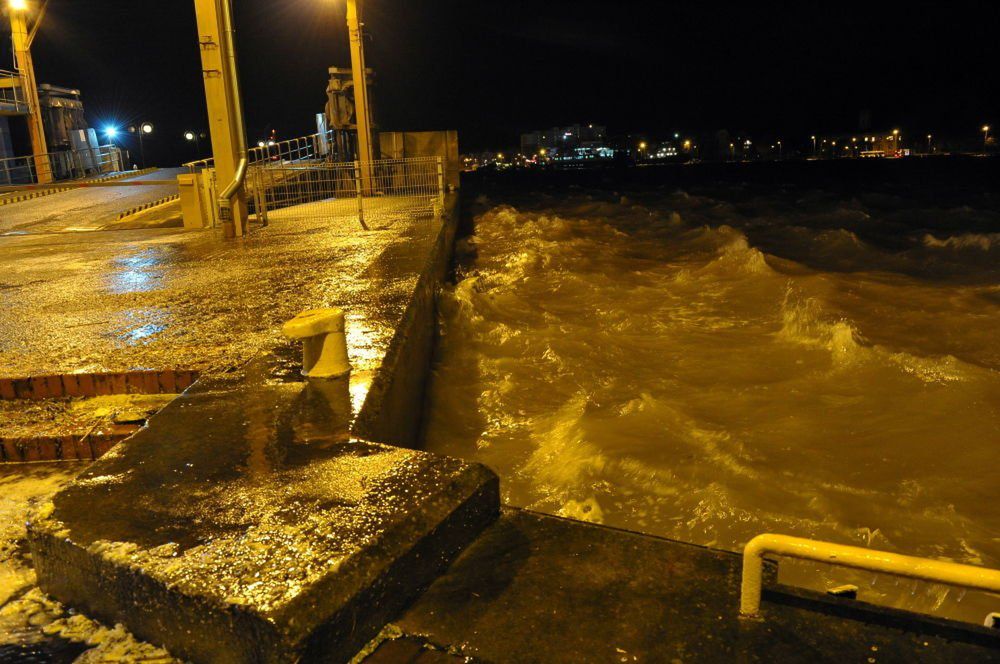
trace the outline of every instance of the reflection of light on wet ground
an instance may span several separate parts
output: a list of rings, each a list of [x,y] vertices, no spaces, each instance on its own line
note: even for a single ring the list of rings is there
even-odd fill
[[[153,246],[126,257],[116,258],[113,262],[113,268],[109,277],[108,290],[114,294],[122,294],[142,292],[148,292],[158,289],[160,281],[163,277],[162,265],[166,258],[166,252],[163,247]]]
[[[148,324],[132,330],[124,335],[124,339],[131,343],[137,343],[154,335],[166,329],[166,325]]]
[[[366,370],[380,365],[384,352],[384,341],[391,332],[382,325],[377,325],[363,314],[346,314],[346,331],[347,343],[352,365],[355,369]]]
[[[369,371],[353,371],[350,377],[350,397],[352,409],[352,413],[356,414],[360,412],[370,389],[373,377],[373,372]]]
[[[135,345],[148,342],[154,337],[168,328],[167,311],[161,308],[149,308],[127,312],[125,316],[126,327],[118,334],[119,338],[129,345]]]

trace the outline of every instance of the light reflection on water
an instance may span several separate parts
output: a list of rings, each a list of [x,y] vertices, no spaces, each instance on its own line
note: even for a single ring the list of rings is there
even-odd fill
[[[130,255],[114,259],[108,276],[107,290],[113,294],[144,293],[162,288],[162,280],[164,276],[163,265],[168,258],[166,247],[153,245],[136,252]]]
[[[473,239],[460,245],[461,279],[442,302],[444,336],[432,386],[426,449],[481,461],[500,472],[505,500],[516,505],[733,550],[762,532],[778,532],[1000,568],[1000,507],[993,498],[1000,474],[993,459],[1000,436],[1000,304],[987,296],[1000,285],[1000,236],[973,230],[996,219],[991,210],[868,209],[863,203],[802,194],[792,206],[764,196],[738,210],[721,199],[681,194],[646,194],[639,202],[582,195],[529,211],[486,205]],[[997,602],[924,586],[915,595],[885,579],[788,564],[783,575],[820,587],[862,580],[862,597],[981,622]],[[901,217],[915,227],[901,237]]]
[[[130,310],[125,312],[121,330],[118,333],[118,338],[128,345],[138,345],[150,342],[157,336],[169,328],[169,310],[158,307],[143,308]]]

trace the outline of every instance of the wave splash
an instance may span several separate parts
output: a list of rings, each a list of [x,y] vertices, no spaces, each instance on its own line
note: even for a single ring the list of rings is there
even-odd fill
[[[609,199],[585,195],[523,209],[483,201],[473,234],[458,245],[458,282],[441,297],[442,341],[431,389],[426,441],[429,450],[479,460],[500,472],[505,502],[565,516],[737,550],[756,533],[772,531],[1000,565],[1000,545],[987,535],[981,503],[970,498],[1000,483],[989,441],[1000,440],[1000,350],[986,342],[1000,317],[997,283],[967,285],[910,273],[913,263],[928,260],[918,252],[990,252],[997,238],[973,233],[945,237],[916,232],[892,249],[863,233],[877,219],[861,209],[825,215],[812,227],[799,216],[781,217],[769,209],[743,220],[735,207],[703,196],[676,193]],[[953,599],[934,595],[941,611],[960,611]],[[941,455],[943,445],[963,454]]]

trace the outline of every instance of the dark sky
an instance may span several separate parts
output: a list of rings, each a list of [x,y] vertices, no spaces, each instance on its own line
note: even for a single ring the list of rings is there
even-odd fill
[[[368,58],[380,78],[375,92],[380,125],[392,129],[458,128],[465,148],[514,145],[519,130],[578,122],[606,123],[613,132],[689,132],[722,128],[789,136],[856,129],[860,111],[869,109],[876,127],[898,126],[909,132],[974,133],[983,122],[999,123],[997,73],[1000,62],[1000,2],[910,2],[904,6],[876,2],[674,2],[563,0],[365,0],[370,40]],[[150,121],[158,127],[151,146],[162,160],[192,157],[180,136],[185,129],[205,127],[200,68],[193,4],[190,0],[53,0],[35,50],[39,80],[82,88],[92,123]],[[236,0],[238,43],[250,138],[255,141],[273,128],[284,138],[313,132],[313,116],[323,108],[326,66],[349,64],[342,0]]]

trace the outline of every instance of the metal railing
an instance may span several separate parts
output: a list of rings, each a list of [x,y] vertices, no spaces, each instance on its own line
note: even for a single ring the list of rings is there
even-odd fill
[[[122,171],[122,161],[121,150],[117,147],[108,145],[84,150],[51,152],[44,155],[0,159],[0,185],[4,186],[36,184],[42,181],[55,182],[63,180],[93,177]],[[39,179],[40,173],[43,177]]]
[[[771,554],[881,573],[995,593],[1000,593],[1000,571],[986,568],[903,555],[782,535],[766,534],[753,538],[744,548],[743,561],[740,614],[751,618],[759,616],[763,578],[763,560],[765,555]]]
[[[21,79],[19,73],[6,70],[0,70],[0,109],[6,112],[21,113],[28,113],[30,109],[27,101],[24,96],[20,86]]]
[[[441,213],[445,191],[444,166],[440,157],[373,161],[371,165],[371,179],[366,181],[361,162],[331,163],[259,163],[251,169],[249,189],[259,221],[266,224],[274,218],[289,219],[313,218],[330,219],[349,217],[356,218],[364,227],[367,221],[422,217]]]
[[[251,166],[263,164],[289,164],[311,162],[333,161],[337,159],[335,131],[330,130],[324,133],[319,133],[283,141],[259,145],[248,150],[248,161]],[[192,174],[208,168],[214,167],[214,158],[208,158],[183,164]]]

